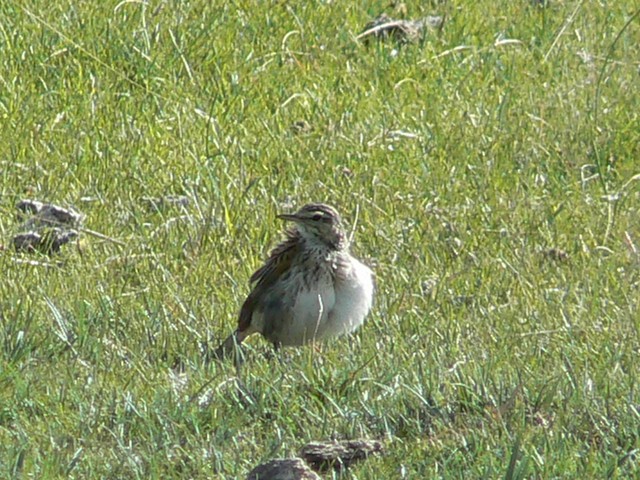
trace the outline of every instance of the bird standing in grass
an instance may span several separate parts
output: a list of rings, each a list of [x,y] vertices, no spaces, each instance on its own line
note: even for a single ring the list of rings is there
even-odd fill
[[[372,305],[374,286],[372,270],[349,254],[349,244],[339,213],[327,204],[313,203],[304,206],[295,214],[282,214],[278,217],[294,224],[286,233],[286,237],[271,253],[266,263],[250,277],[253,288],[241,308],[237,330],[216,349],[214,356],[221,359],[232,354],[243,340],[253,333],[260,333],[276,346],[298,346],[319,340],[327,340],[353,331],[362,324]]]

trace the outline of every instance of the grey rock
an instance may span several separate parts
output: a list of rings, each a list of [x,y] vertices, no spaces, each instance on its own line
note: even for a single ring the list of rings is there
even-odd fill
[[[307,466],[304,461],[299,458],[290,458],[288,459],[276,459],[260,465],[254,468],[248,475],[247,480],[320,480],[320,477]]]
[[[313,442],[306,445],[301,450],[300,455],[314,470],[321,471],[330,469],[341,470],[357,462],[365,459],[370,456],[383,453],[384,448],[381,442],[376,440],[360,439],[356,440],[337,441],[327,442]]]

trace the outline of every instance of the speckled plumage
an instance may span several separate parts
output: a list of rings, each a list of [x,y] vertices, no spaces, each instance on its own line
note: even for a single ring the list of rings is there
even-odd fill
[[[259,333],[276,345],[300,346],[317,340],[326,340],[351,332],[362,324],[371,307],[373,298],[373,274],[369,268],[350,255],[345,232],[339,215],[336,210],[326,204],[307,204],[294,214],[285,214],[278,216],[295,224],[285,233],[285,239],[273,249],[267,261],[251,277],[253,289],[241,307],[237,330],[220,345],[215,354],[217,358],[225,357],[251,333]]]

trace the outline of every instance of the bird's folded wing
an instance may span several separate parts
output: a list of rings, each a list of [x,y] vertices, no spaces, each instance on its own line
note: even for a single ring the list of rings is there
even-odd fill
[[[253,274],[250,280],[254,287],[252,291],[247,298],[241,307],[238,327],[239,331],[243,331],[250,326],[253,313],[259,303],[264,302],[266,291],[274,286],[278,281],[281,276],[288,272],[291,267],[292,262],[298,251],[299,245],[299,240],[294,236],[289,233],[287,239],[272,250],[269,258],[264,265]]]

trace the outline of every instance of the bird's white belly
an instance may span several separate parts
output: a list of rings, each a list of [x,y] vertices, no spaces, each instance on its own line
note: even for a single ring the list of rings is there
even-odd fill
[[[277,308],[269,310],[267,314],[261,311],[254,312],[253,326],[271,341],[286,346],[296,346],[339,336],[353,331],[362,324],[371,307],[373,298],[373,275],[370,269],[355,259],[351,259],[347,272],[335,278],[328,274],[310,289],[286,290],[282,293],[282,300],[273,302]],[[278,313],[278,309],[288,304],[292,306]]]
[[[323,333],[324,337],[333,337],[352,332],[362,324],[372,305],[374,287],[372,271],[356,259],[352,259],[351,271],[348,277],[344,279],[337,279],[335,285],[335,303],[324,328]]]
[[[336,297],[332,281],[328,280],[320,283],[317,288],[309,291],[305,290],[300,291],[296,297],[290,318],[290,323],[285,327],[281,333],[280,343],[284,345],[300,345],[315,341],[324,337],[330,312],[334,309]]]

